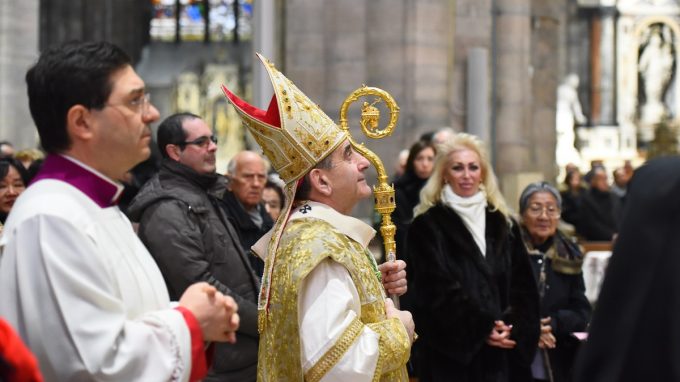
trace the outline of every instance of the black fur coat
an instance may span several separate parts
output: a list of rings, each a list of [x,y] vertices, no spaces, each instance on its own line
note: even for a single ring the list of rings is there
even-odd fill
[[[534,355],[540,330],[537,289],[527,257],[515,252],[513,240],[522,240],[514,237],[506,220],[500,212],[486,209],[486,257],[482,255],[472,236],[457,213],[442,204],[438,204],[414,219],[409,231],[407,247],[411,261],[409,265],[415,286],[417,305],[414,309],[416,329],[420,336],[420,382],[437,381],[519,381],[532,380],[529,367]],[[509,325],[513,325],[511,338],[518,343],[512,351],[488,346],[486,340],[494,325],[494,320],[502,320]]]

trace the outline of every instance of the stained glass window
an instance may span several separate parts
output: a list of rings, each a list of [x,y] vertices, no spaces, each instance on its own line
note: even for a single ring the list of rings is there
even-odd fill
[[[209,36],[211,41],[230,41],[234,39],[247,40],[251,38],[252,32],[252,0],[156,0],[151,0],[154,10],[150,30],[152,41],[175,41],[177,29],[177,11],[179,14],[180,40],[185,41],[203,41],[205,37],[205,24],[209,22]]]

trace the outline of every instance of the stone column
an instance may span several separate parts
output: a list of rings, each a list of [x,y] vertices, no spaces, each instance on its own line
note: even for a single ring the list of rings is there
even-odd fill
[[[29,111],[26,87],[24,79],[27,69],[36,61],[38,53],[39,0],[0,0],[0,140],[7,140],[13,143],[16,149],[36,147],[38,142],[37,133]]]
[[[530,132],[531,148],[531,164],[523,171],[536,171],[543,175],[543,179],[554,179],[557,172],[555,164],[556,130],[556,106],[557,100],[556,93],[560,78],[559,74],[560,66],[560,35],[564,29],[562,25],[566,11],[564,4],[553,0],[532,0],[531,42],[531,82],[532,92]]]
[[[615,17],[616,11],[614,7],[601,8],[600,25],[599,52],[598,52],[600,64],[599,82],[597,85],[597,90],[599,94],[599,119],[598,123],[604,125],[612,125],[616,123],[615,112],[615,52]]]
[[[413,100],[408,100],[406,81],[407,58],[404,46],[404,37],[405,31],[396,31],[393,25],[404,25],[408,16],[408,11],[404,1],[384,0],[372,0],[367,3],[366,34],[366,59],[367,85],[381,88],[391,94],[399,105],[401,109],[399,125],[397,129],[401,130],[414,110],[406,104]]]
[[[322,14],[316,17],[323,17],[324,27],[326,32],[325,39],[324,65],[326,66],[326,97],[324,101],[327,110],[332,118],[337,121],[341,104],[348,95],[367,81],[367,15],[366,2],[362,0],[346,0],[340,2],[336,1],[324,2],[324,9]]]
[[[490,140],[489,123],[489,90],[488,81],[489,77],[488,68],[488,50],[484,48],[473,48],[469,51],[468,58],[467,83],[467,122],[466,131],[477,136],[484,141],[488,149]]]
[[[324,53],[325,49],[325,24],[323,16],[324,2],[319,1],[292,0],[285,2],[285,22],[286,28],[284,38],[285,51],[283,55],[285,62],[280,66],[284,74],[289,78],[312,100],[319,103],[322,108],[325,106],[324,101],[326,90]]]
[[[469,83],[466,79],[468,70],[472,69],[469,55],[475,48],[482,48],[486,50],[488,56],[485,68],[474,68],[478,70],[485,70],[488,92],[486,96],[486,102],[490,104],[486,111],[491,113],[491,93],[493,87],[491,78],[492,72],[491,65],[495,65],[493,54],[494,29],[493,24],[494,17],[493,12],[495,1],[489,0],[455,0],[455,28],[452,34],[456,40],[453,45],[454,55],[454,66],[451,75],[450,84],[451,92],[449,101],[450,125],[456,131],[466,130],[469,118],[476,118],[480,116],[471,116],[467,96]],[[487,125],[491,120],[491,115],[487,114]],[[487,143],[491,147],[491,134]]]
[[[434,130],[451,124],[450,109],[451,84],[453,80],[453,46],[455,22],[455,2],[438,0],[418,0],[408,2],[408,17],[405,38],[409,65],[410,89],[414,101],[413,105],[415,114],[414,126],[422,132]],[[459,79],[464,80],[464,71]]]
[[[366,85],[380,88],[390,93],[400,107],[400,113],[397,126],[389,138],[377,140],[365,139],[366,144],[381,156],[387,171],[391,174],[394,168],[394,160],[402,149],[408,148],[417,137],[418,131],[413,128],[415,111],[410,91],[411,87],[407,85],[407,75],[409,66],[404,43],[404,37],[408,33],[405,27],[398,30],[393,27],[397,25],[405,25],[409,15],[408,8],[404,1],[386,0],[371,0],[366,3],[366,77]],[[381,120],[381,125],[388,122],[387,109],[384,108],[385,115]]]
[[[253,45],[254,51],[262,54],[266,57],[276,62],[277,58],[275,50],[275,38],[274,33],[276,29],[275,10],[275,0],[259,0],[254,2],[253,23]],[[253,66],[253,104],[261,108],[266,109],[273,94],[273,89],[265,69],[257,61]]]
[[[530,126],[531,120],[529,116],[531,107],[530,58],[530,36],[531,4],[530,0],[495,0],[495,52],[492,61],[495,65],[494,82],[493,87],[495,94],[493,99],[495,111],[492,129],[494,161],[498,175],[513,174],[530,167],[530,151],[531,147]]]
[[[593,125],[611,125],[615,123],[615,41],[615,7],[602,7],[592,16],[591,29],[591,87],[591,116]]]

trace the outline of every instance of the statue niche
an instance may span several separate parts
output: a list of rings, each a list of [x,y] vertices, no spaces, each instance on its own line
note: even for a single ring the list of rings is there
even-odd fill
[[[665,102],[665,96],[672,78],[675,71],[675,54],[674,43],[675,37],[670,27],[663,23],[654,23],[642,32],[639,51],[638,72],[641,83],[640,90],[640,122],[644,125],[651,126],[667,120],[670,116],[668,107]]]

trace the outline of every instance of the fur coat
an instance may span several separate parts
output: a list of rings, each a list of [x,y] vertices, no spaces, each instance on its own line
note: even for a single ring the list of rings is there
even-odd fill
[[[527,257],[514,250],[513,240],[522,240],[513,237],[507,220],[501,213],[487,208],[486,215],[486,254],[482,255],[472,236],[457,213],[440,203],[415,218],[409,230],[407,245],[418,303],[414,310],[416,327],[420,337],[420,381],[519,381],[530,380],[530,364],[534,356],[540,330],[537,289]],[[511,338],[518,343],[513,350],[505,350],[487,345],[486,340],[494,326],[494,320],[502,320],[508,325],[513,325]]]

